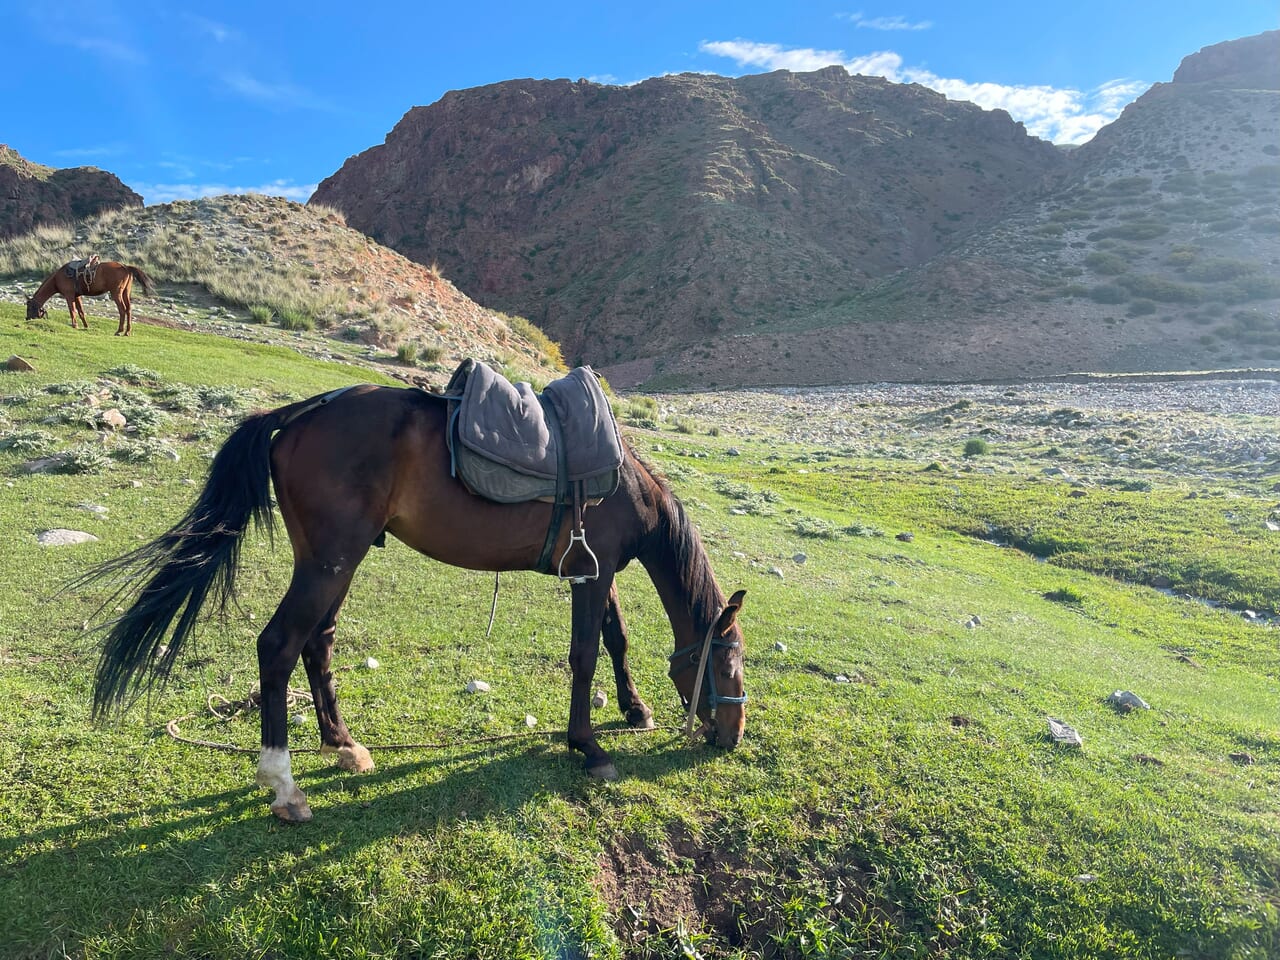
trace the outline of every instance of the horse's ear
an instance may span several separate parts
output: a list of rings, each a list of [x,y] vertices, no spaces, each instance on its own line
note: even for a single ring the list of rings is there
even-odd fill
[[[746,590],[738,590],[731,597],[721,613],[716,625],[716,635],[721,636],[726,635],[736,622],[736,616],[742,605],[745,597]]]

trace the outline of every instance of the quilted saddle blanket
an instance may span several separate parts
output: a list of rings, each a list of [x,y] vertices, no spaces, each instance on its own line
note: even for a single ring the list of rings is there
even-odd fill
[[[537,394],[528,382],[513,383],[482,362],[467,360],[454,373],[445,395],[457,402],[452,414],[449,435],[455,473],[476,493],[499,502],[518,502],[556,497],[558,478],[564,491],[571,484],[581,482],[582,499],[601,499],[616,490],[624,449],[613,413],[594,372],[588,367],[578,367]]]

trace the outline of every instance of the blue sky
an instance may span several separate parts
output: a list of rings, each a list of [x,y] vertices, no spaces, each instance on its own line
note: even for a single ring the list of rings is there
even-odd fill
[[[432,103],[447,91],[517,78],[583,78],[624,85],[667,73],[694,71],[734,76],[777,69],[812,70],[831,63],[905,82],[921,82],[954,98],[1006,109],[1039,136],[1059,142],[1082,142],[1152,83],[1170,79],[1181,58],[1203,46],[1280,26],[1278,0],[1205,0],[948,3],[941,0],[720,2],[644,0],[603,3],[412,2],[214,2],[186,7],[154,0],[124,0],[58,5],[42,0],[0,0],[0,139],[31,160],[55,167],[94,165],[115,173],[152,203],[230,192],[258,191],[302,200],[348,157],[380,142],[410,107]]]

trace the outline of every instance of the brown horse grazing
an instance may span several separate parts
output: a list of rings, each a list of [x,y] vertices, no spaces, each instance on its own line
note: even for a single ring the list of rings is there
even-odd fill
[[[84,329],[88,328],[81,296],[110,295],[119,312],[118,336],[128,336],[131,331],[131,287],[135,279],[141,284],[144,292],[149,295],[155,291],[153,281],[141,268],[116,262],[100,262],[90,282],[83,277],[67,277],[67,264],[46,278],[34,295],[26,299],[26,320],[41,318],[47,315],[45,303],[55,295],[61,295],[66,300],[73,329],[76,325],[77,312]]]
[[[112,624],[95,674],[94,713],[99,717],[137,698],[157,677],[166,678],[211,589],[223,607],[233,597],[240,542],[251,520],[271,528],[271,481],[295,555],[290,586],[257,642],[261,696],[261,750],[256,782],[276,792],[270,809],[283,820],[303,821],[312,817],[305,796],[293,781],[288,750],[287,682],[301,655],[314,698],[323,752],[336,754],[339,766],[352,772],[373,769],[369,751],[353,739],[339,713],[330,665],[337,617],[358,564],[386,531],[427,556],[458,567],[491,571],[536,569],[554,508],[539,501],[503,505],[473,495],[451,474],[445,399],[420,390],[362,385],[252,416],[241,424],[217,453],[200,497],[180,521],[158,539],[81,577],[80,584],[123,570],[149,579],[130,608]],[[668,673],[686,705],[694,703],[707,740],[732,749],[743,737],[745,715],[742,635],[736,619],[745,592],[724,601],[698,534],[669,488],[627,449],[616,492],[586,512],[585,528],[599,565],[599,578],[572,583],[568,745],[585,754],[585,767],[592,776],[614,780],[618,773],[592,731],[590,695],[602,634],[614,668],[619,708],[631,727],[652,727],[652,712],[635,690],[627,660],[627,636],[613,575],[635,557],[649,573],[674,631],[676,647]],[[571,524],[563,524],[554,554],[560,558],[571,543]]]

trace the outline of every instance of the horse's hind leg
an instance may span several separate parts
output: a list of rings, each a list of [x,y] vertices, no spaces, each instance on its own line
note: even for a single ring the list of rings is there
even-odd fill
[[[111,295],[117,308],[119,316],[118,327],[115,336],[128,336],[131,329],[131,324],[129,315],[130,311],[130,306],[127,294],[122,291]]]
[[[258,652],[261,699],[262,748],[256,779],[259,786],[276,790],[271,809],[279,818],[289,821],[305,821],[312,818],[305,794],[293,782],[288,746],[287,694],[289,678],[305,645],[315,635],[330,612],[335,611],[350,584],[351,570],[336,571],[314,564],[296,565],[290,586],[275,613],[258,639]]]
[[[322,743],[321,754],[337,754],[338,767],[353,772],[366,772],[374,769],[374,763],[367,749],[353,739],[338,710],[334,679],[330,668],[338,611],[345,597],[345,590],[344,595],[336,600],[318,629],[303,647],[302,658],[307,673],[314,702]]]
[[[618,706],[630,726],[642,729],[649,729],[653,727],[652,711],[641,699],[634,685],[627,657],[628,643],[627,629],[621,613],[616,581],[611,585],[606,604],[602,627],[604,644],[612,660],[616,685]]]

